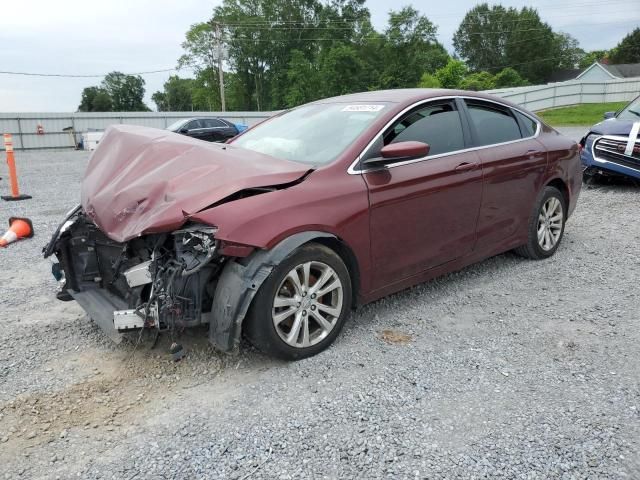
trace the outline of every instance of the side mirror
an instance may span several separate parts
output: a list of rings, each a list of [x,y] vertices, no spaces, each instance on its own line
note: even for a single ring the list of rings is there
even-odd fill
[[[188,133],[189,130],[186,128],[181,128],[179,131],[179,133],[185,134]]]
[[[405,141],[403,142],[393,143],[383,147],[380,152],[381,156],[368,159],[363,162],[364,164],[369,166],[390,164],[403,161],[425,157],[429,154],[430,146],[426,143],[415,141]]]
[[[615,118],[616,112],[614,111],[609,111],[604,113],[604,117],[605,121],[607,119]]]

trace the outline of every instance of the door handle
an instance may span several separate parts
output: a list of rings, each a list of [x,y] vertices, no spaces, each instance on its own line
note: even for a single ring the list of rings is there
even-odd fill
[[[544,153],[544,152],[534,149],[531,149],[527,150],[526,154],[529,158],[533,158],[538,157],[545,154]]]
[[[476,170],[478,167],[478,163],[472,163],[464,162],[466,163],[462,163],[456,167],[455,168],[455,172],[463,172]]]

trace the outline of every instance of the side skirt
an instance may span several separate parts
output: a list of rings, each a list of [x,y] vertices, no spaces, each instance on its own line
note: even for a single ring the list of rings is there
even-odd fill
[[[523,244],[527,240],[517,239],[503,244],[490,250],[480,251],[473,252],[465,256],[430,269],[369,293],[361,297],[362,304],[370,303],[384,297],[389,295],[428,281],[440,276],[453,272],[458,271],[468,266],[509,251]]]

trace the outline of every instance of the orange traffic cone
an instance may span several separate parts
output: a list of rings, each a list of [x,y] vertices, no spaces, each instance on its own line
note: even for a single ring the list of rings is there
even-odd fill
[[[31,199],[32,197],[28,195],[20,194],[18,184],[13,147],[12,137],[11,134],[4,134],[4,142],[7,158],[7,163],[9,170],[9,174],[12,194],[7,196],[0,196],[1,200],[12,201],[17,201]]]
[[[10,229],[0,238],[0,247],[5,247],[9,244],[14,242],[20,239],[33,237],[34,234],[32,222],[27,218],[10,217],[9,222]]]

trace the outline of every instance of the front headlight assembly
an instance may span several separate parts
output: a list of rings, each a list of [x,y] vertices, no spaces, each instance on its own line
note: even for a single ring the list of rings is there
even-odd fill
[[[216,254],[218,247],[218,242],[214,236],[218,229],[216,227],[197,224],[173,232],[175,243],[176,259],[183,264],[182,276],[190,275],[198,271],[207,264]]]

